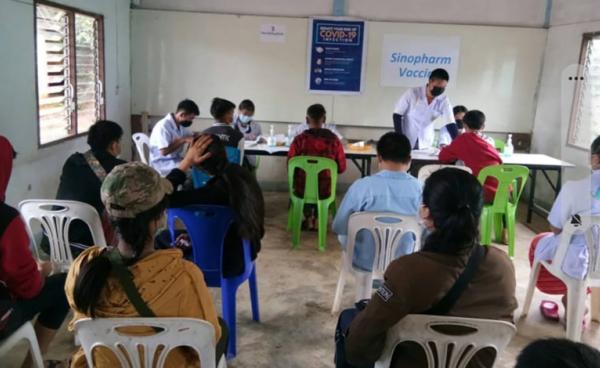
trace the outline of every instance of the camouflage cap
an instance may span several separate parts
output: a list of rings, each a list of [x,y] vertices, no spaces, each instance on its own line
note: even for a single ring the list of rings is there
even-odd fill
[[[101,198],[109,215],[118,218],[133,218],[138,214],[150,209],[160,202],[166,195],[172,193],[173,189],[171,184],[167,179],[163,178],[153,169],[147,165],[140,162],[133,162],[116,166],[106,177],[101,187]]]

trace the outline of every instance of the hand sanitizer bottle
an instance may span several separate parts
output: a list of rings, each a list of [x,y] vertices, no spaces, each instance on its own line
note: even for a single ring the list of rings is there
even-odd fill
[[[509,157],[513,155],[514,151],[514,149],[512,141],[512,134],[508,134],[508,138],[504,149],[504,156],[505,156]]]
[[[276,146],[276,140],[274,130],[274,125],[270,125],[269,136],[267,142],[268,146]]]

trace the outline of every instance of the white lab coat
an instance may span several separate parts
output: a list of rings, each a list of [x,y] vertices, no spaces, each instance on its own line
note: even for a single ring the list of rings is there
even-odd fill
[[[428,148],[433,146],[435,133],[433,122],[441,116],[443,125],[454,122],[454,116],[451,103],[445,94],[435,97],[429,105],[427,101],[426,88],[425,86],[408,89],[400,98],[395,105],[394,113],[403,116],[402,127],[402,131],[408,138],[413,148],[418,140],[418,149]]]

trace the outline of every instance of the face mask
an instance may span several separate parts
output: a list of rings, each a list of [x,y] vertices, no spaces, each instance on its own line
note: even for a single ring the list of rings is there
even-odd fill
[[[446,88],[439,87],[435,86],[437,87],[433,87],[431,91],[432,96],[436,97],[444,93],[445,89]]]
[[[193,122],[189,120],[185,120],[187,121],[183,121],[179,124],[182,126],[186,128],[190,127],[191,126]]]
[[[238,118],[241,123],[246,124],[247,124],[252,121],[252,118],[253,117],[241,114],[240,114]]]
[[[455,122],[457,125],[458,129],[463,129],[463,120],[461,119],[456,119]]]

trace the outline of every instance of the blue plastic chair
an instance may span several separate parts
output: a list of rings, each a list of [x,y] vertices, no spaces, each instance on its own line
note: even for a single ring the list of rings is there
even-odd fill
[[[200,188],[206,185],[206,183],[210,180],[210,176],[201,170],[200,170],[192,166],[192,179],[194,188]],[[241,152],[239,149],[232,147],[225,147],[228,160],[231,163],[241,164]]]
[[[238,276],[227,278],[223,276],[222,267],[223,249],[225,237],[230,227],[234,222],[234,214],[230,208],[221,206],[205,205],[195,205],[182,208],[168,209],[168,224],[172,239],[175,240],[175,220],[180,219],[185,226],[192,242],[193,256],[193,261],[203,272],[205,281],[209,287],[221,287],[222,305],[222,315],[229,328],[229,337],[227,358],[230,359],[236,356],[236,293],[239,286],[247,280],[249,284],[252,309],[252,320],[259,322],[259,307],[255,264],[251,259],[251,245],[249,240],[243,240],[244,264],[244,271]]]

